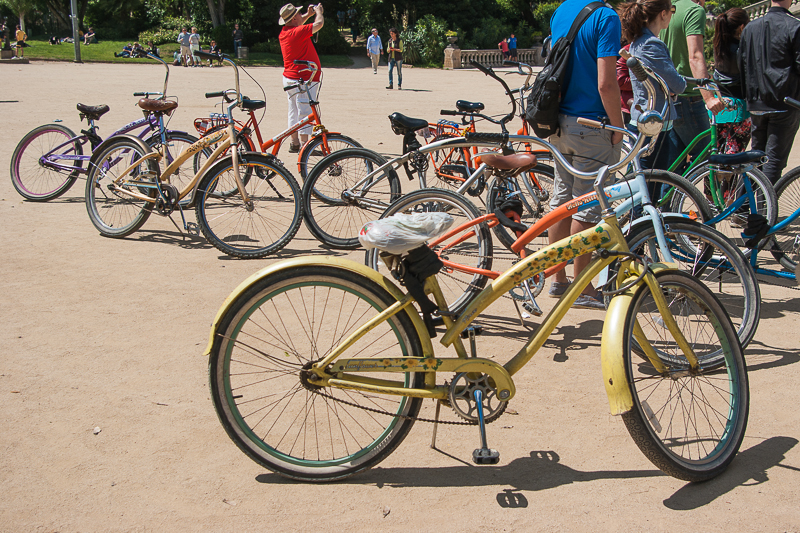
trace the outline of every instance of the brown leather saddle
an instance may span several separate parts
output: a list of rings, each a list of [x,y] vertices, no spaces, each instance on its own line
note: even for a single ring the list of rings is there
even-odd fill
[[[137,105],[143,110],[155,114],[163,114],[170,115],[172,111],[178,107],[178,103],[174,101],[143,98],[138,101]]]

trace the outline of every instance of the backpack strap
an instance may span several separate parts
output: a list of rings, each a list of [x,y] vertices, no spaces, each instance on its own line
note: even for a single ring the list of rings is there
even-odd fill
[[[581,10],[572,25],[567,37],[570,44],[574,41],[575,36],[582,25],[595,10],[601,7],[611,7],[604,2],[596,1],[588,4]]]

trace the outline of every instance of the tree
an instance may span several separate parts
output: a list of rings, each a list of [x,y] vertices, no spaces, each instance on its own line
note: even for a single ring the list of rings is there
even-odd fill
[[[225,24],[225,0],[207,0],[208,7],[211,18],[212,24],[214,28]]]
[[[4,4],[16,14],[18,15],[22,31],[26,31],[25,15],[34,11],[38,7],[36,0],[0,0],[0,3]]]

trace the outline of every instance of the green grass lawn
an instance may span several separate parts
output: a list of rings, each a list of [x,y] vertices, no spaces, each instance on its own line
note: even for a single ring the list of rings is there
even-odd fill
[[[103,41],[97,44],[80,45],[82,62],[143,63],[153,63],[152,59],[143,59],[121,58],[114,57],[115,52],[120,52],[129,41]],[[36,59],[70,61],[74,61],[74,44],[50,45],[48,41],[29,40],[30,47],[25,48],[24,57],[28,59]],[[247,66],[283,66],[283,61],[279,54],[259,53],[250,52],[248,60],[237,60],[237,63]],[[348,56],[342,55],[333,56],[323,55],[319,59],[325,67],[345,67],[354,64]],[[165,59],[171,61],[173,52],[179,49],[178,43],[159,46],[161,54]]]

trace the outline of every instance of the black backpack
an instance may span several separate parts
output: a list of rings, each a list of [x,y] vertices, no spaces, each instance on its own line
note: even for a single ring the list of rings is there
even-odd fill
[[[527,101],[525,118],[537,137],[546,138],[558,132],[558,124],[559,106],[562,94],[562,86],[569,62],[570,51],[571,45],[579,29],[595,9],[608,5],[604,2],[592,2],[581,10],[573,23],[567,36],[561,38],[553,44],[552,48],[547,56],[543,70],[537,76]]]

